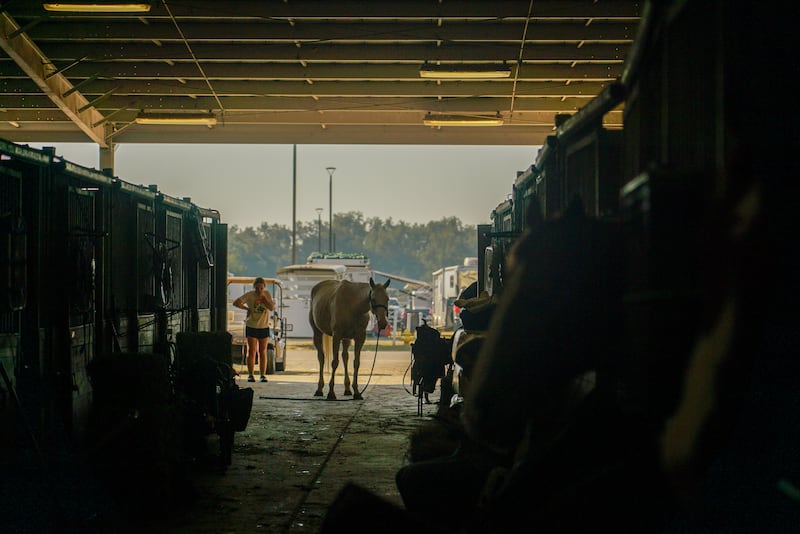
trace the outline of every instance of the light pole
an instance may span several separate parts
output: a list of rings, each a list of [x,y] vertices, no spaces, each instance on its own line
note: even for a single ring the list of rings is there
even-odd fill
[[[333,240],[332,207],[332,178],[334,173],[336,169],[335,167],[325,167],[329,175],[329,252],[333,253]]]
[[[318,252],[322,253],[321,252],[321,213],[323,210],[323,208],[316,208],[316,210],[318,214]]]

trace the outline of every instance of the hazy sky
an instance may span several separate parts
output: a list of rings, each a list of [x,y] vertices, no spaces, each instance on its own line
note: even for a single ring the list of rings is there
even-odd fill
[[[308,222],[317,220],[316,208],[323,208],[322,221],[328,221],[329,177],[326,167],[336,167],[333,177],[333,212],[361,211],[365,217],[392,218],[395,222],[422,223],[456,215],[466,224],[490,223],[490,212],[510,194],[517,172],[527,169],[536,159],[539,147],[366,145],[296,145],[296,219]],[[115,175],[129,183],[147,185],[156,184],[161,192],[177,198],[189,197],[198,206],[218,210],[224,223],[241,226],[257,226],[266,221],[291,227],[293,199],[293,145],[176,145],[120,144],[115,155]],[[92,168],[99,167],[98,149],[95,144],[46,143],[56,147],[56,153],[69,161]],[[39,149],[44,144],[30,144]]]

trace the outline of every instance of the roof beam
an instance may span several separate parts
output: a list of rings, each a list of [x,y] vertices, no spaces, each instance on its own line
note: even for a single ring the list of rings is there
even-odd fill
[[[331,44],[327,43],[310,45],[279,44],[269,45],[246,43],[225,44],[196,42],[192,44],[192,51],[199,61],[210,62],[216,61],[249,62],[266,61],[270,62],[329,61],[362,62],[369,61],[396,62],[450,61],[455,62],[473,61],[496,62],[505,61],[516,63],[520,54],[519,43],[475,44],[456,43],[430,44]],[[64,42],[45,42],[40,45],[42,49],[52,61],[74,61],[74,58],[88,56],[91,60],[136,61],[193,61],[184,44],[172,43],[153,44],[137,43],[119,43],[112,46],[100,46],[96,43]],[[523,54],[522,61],[567,62],[622,62],[628,47],[619,44],[591,43],[585,45],[538,43],[526,45]]]
[[[221,101],[226,111],[325,111],[329,110],[372,111],[380,109],[415,110],[456,113],[462,112],[491,113],[510,109],[511,97],[463,97],[438,99],[433,97],[320,97],[316,100],[310,97],[231,97],[221,96]],[[216,100],[209,96],[190,98],[183,96],[155,96],[141,95],[136,97],[137,108],[156,110],[160,112],[214,111],[219,108]],[[565,98],[553,97],[528,97],[515,99],[514,110],[525,111],[540,111],[575,112],[587,103],[589,99],[574,97]],[[44,97],[29,96],[25,97],[4,97],[4,109],[46,109],[52,106]],[[114,95],[97,105],[102,110],[115,111],[119,108],[131,108],[131,97]]]
[[[487,128],[433,128],[422,125],[397,126],[373,125],[319,125],[232,125],[224,127],[205,128],[199,133],[197,128],[177,127],[167,133],[162,129],[157,139],[162,143],[212,143],[261,144],[265,143],[296,144],[381,144],[478,145],[523,145],[530,146],[542,144],[547,135],[554,133],[551,126],[507,126],[492,128],[491,136],[486,133]],[[117,143],[154,142],[154,136],[143,128],[128,128],[115,138]]]
[[[400,126],[329,125],[323,128],[321,124],[311,125],[245,125],[215,126],[211,128],[199,128],[195,126],[172,126],[168,129],[160,128],[129,127],[113,138],[115,143],[152,143],[256,144],[415,144],[440,145],[512,145],[533,146],[543,144],[547,136],[554,133],[551,126],[506,126],[491,128],[433,128],[422,125]],[[47,124],[38,124],[36,130],[16,129],[7,133],[0,129],[1,136],[9,141],[25,143],[36,142],[56,143],[61,142],[82,142],[83,135],[77,128],[70,132],[55,129]],[[536,156],[532,153],[531,160]]]
[[[251,42],[265,44],[293,43],[346,42],[395,43],[399,41],[428,42],[435,40],[473,42],[519,42],[524,32],[525,20],[518,21],[488,20],[481,22],[477,32],[475,23],[454,22],[438,27],[429,20],[412,23],[382,22],[308,22],[291,26],[283,21],[225,21],[212,24],[204,22],[183,22],[180,29],[190,42],[219,42],[225,44]],[[113,25],[93,24],[76,25],[73,21],[52,21],[45,24],[41,24],[28,33],[37,43],[74,40],[101,42],[149,42],[155,39],[162,43],[183,42],[172,21],[157,21],[144,25],[139,21],[117,21]],[[637,21],[600,21],[587,25],[564,22],[552,22],[532,21],[528,26],[526,42],[630,42],[636,37]]]
[[[64,114],[68,117],[94,142],[103,147],[107,147],[103,126],[92,126],[102,119],[102,115],[90,105],[87,99],[61,74],[49,75],[45,68],[52,63],[24,32],[19,32],[20,26],[6,12],[0,12],[0,46],[35,83]]]
[[[432,2],[428,0],[404,0],[400,2],[366,2],[358,0],[339,0],[335,2],[321,2],[317,0],[293,0],[289,2],[265,2],[261,0],[239,0],[226,3],[225,9],[226,15],[240,19],[293,19],[297,20],[342,19],[383,19],[400,20],[410,18],[496,18],[523,17],[527,15],[530,0],[495,0],[491,2]],[[597,19],[640,17],[641,3],[611,0],[590,2],[583,0],[537,0],[535,4],[535,16],[560,19],[574,17],[577,12],[581,17]],[[188,18],[204,19],[217,16],[220,6],[219,0],[194,0],[190,2],[170,2],[170,10],[177,19]],[[151,11],[145,16],[149,20],[156,18],[170,18],[169,14],[160,2],[154,2]],[[45,12],[40,6],[20,6],[17,10],[29,16],[39,16]],[[75,15],[53,14],[51,18],[76,18]],[[132,18],[122,14],[119,18]],[[85,14],[79,17],[85,19]]]
[[[226,112],[218,124],[224,126],[235,124],[262,124],[267,125],[290,124],[318,124],[323,123],[345,125],[380,125],[413,125],[421,123],[427,112],[420,110],[364,111],[360,112],[331,110],[333,111],[266,111],[255,113],[230,111]],[[0,119],[7,121],[14,121],[22,124],[36,122],[64,122],[65,118],[62,113],[56,110],[49,111],[35,110],[15,110],[0,114]],[[554,126],[556,111],[515,111],[511,114],[501,114],[509,124],[527,125]],[[613,110],[603,116],[605,124],[622,126],[622,110]],[[132,122],[138,113],[134,108],[117,112],[113,119],[119,122]]]
[[[633,0],[471,0],[461,2],[421,0],[363,2],[359,0],[328,2],[313,0],[154,2],[151,12],[143,15],[45,14],[40,2],[1,2],[1,10],[23,27],[6,31],[6,41],[27,40],[42,56],[22,64],[0,53],[0,137],[22,142],[40,140],[49,142],[86,141],[86,124],[101,130],[109,145],[128,142],[249,143],[355,143],[540,144],[553,130],[556,114],[580,112],[613,80],[619,80],[639,23],[641,1]],[[440,65],[506,63],[511,69],[514,80],[432,81],[419,78],[418,68],[425,62]],[[170,126],[148,127],[132,123],[139,112],[213,112],[219,123],[210,128]],[[504,126],[490,129],[427,128],[420,123],[426,114],[501,116]],[[97,112],[95,120],[74,121],[50,94],[66,101],[77,95],[85,99],[71,110]],[[59,74],[67,84],[48,91],[29,72],[35,65],[44,81]],[[609,128],[621,128],[623,103],[602,117]]]
[[[605,88],[606,82],[575,82],[568,84],[563,82],[545,81],[534,82],[520,81],[514,86],[513,80],[475,81],[450,81],[439,84],[430,80],[418,80],[373,82],[366,83],[355,81],[315,81],[313,85],[303,81],[262,81],[214,80],[214,94],[204,81],[194,80],[184,83],[174,80],[85,80],[80,83],[83,94],[88,98],[112,92],[117,96],[129,95],[172,96],[190,93],[196,96],[247,96],[309,96],[364,97],[368,96],[385,97],[467,97],[475,96],[496,97],[511,96],[513,89],[517,98],[532,96],[553,97],[568,96],[592,98]],[[8,80],[2,83],[3,92],[20,96],[40,94],[37,87],[28,80]]]
[[[292,63],[238,63],[232,64],[204,63],[204,71],[210,80],[228,79],[261,81],[266,80],[305,80],[310,78],[316,81],[329,80],[358,80],[391,81],[407,79],[419,79],[418,70],[421,62],[400,64],[354,63],[325,64],[309,61],[306,68],[296,61]],[[132,63],[128,62],[100,62],[86,60],[69,68],[69,79],[74,80],[87,79],[92,76],[119,80],[128,79],[145,80],[149,79],[194,81],[203,79],[194,63],[182,62],[171,65],[161,62]],[[621,76],[623,69],[622,62],[601,64],[583,63],[574,66],[564,63],[525,63],[519,67],[518,81],[611,81]],[[22,78],[16,65],[0,58],[0,79]]]

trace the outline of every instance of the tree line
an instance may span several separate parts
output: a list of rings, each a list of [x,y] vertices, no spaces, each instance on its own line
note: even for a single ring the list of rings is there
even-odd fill
[[[445,266],[460,264],[464,257],[475,256],[477,252],[477,228],[473,225],[465,225],[456,217],[448,217],[422,224],[380,219],[376,217],[365,219],[360,211],[334,214],[334,252],[363,253],[370,259],[370,265],[375,270],[424,281],[430,281],[432,272]],[[262,222],[257,228],[232,226],[228,229],[228,271],[237,275],[251,275],[274,276],[278,268],[292,264],[292,229],[283,225]],[[296,227],[296,263],[306,263],[306,258],[314,252],[328,252],[329,239],[328,224],[323,223],[318,233],[318,221],[304,222],[298,221]]]

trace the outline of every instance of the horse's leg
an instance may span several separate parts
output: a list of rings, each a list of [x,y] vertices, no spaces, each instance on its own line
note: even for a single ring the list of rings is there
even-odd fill
[[[360,364],[360,358],[361,350],[366,338],[366,332],[362,331],[357,334],[354,340],[355,343],[354,348],[353,373],[353,382],[354,400],[362,400],[363,398],[358,386],[358,375]]]
[[[348,351],[350,344],[350,339],[342,339],[342,361],[344,369],[344,387],[345,385],[344,394],[348,396],[352,395],[351,384],[350,378],[348,372],[348,364],[349,356]]]
[[[324,379],[323,378],[324,356],[323,333],[314,327],[313,332],[313,341],[314,345],[317,350],[317,354],[319,365],[319,375],[317,389],[313,396],[322,396],[323,394]]]
[[[341,341],[340,337],[334,334],[333,339],[331,355],[331,370],[327,400],[336,400],[336,396],[334,390],[334,377],[339,364],[339,357],[338,352]]]

